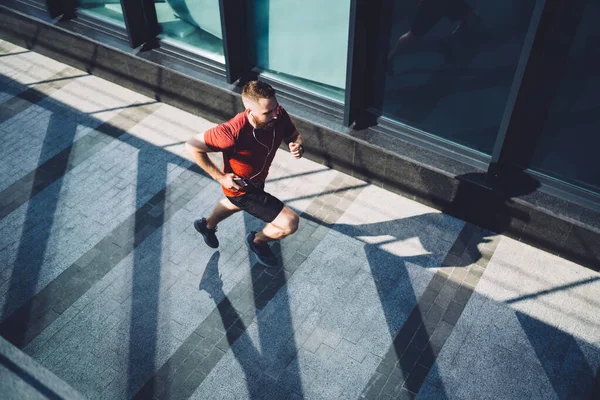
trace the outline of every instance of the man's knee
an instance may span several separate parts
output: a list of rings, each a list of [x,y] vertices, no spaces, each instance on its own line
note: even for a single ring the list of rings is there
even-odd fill
[[[290,235],[294,233],[298,230],[299,222],[299,216],[295,213],[293,213],[288,222],[287,226],[287,230],[286,235]]]
[[[283,235],[286,236],[290,235],[296,232],[298,228],[299,222],[299,218],[297,214],[289,208],[285,207],[273,222],[273,225],[280,229]]]

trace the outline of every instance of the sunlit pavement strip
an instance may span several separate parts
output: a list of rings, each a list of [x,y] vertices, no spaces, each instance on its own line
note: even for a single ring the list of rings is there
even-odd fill
[[[277,155],[266,187],[302,215],[300,231],[278,244],[282,268],[270,270],[257,265],[244,246],[244,234],[261,226],[256,219],[239,213],[219,226],[220,250],[209,249],[192,227],[192,220],[209,212],[221,194],[219,186],[196,169],[183,149],[186,139],[214,124],[0,40],[0,134],[3,140],[0,162],[0,294],[1,335],[88,398],[301,399],[403,398],[504,399],[591,399],[598,394],[598,367],[600,363],[600,275],[557,257],[455,219],[427,207],[306,160],[294,160],[284,151]]]

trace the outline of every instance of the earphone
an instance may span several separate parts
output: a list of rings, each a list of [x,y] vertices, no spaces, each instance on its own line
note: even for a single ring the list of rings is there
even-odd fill
[[[264,161],[263,165],[260,171],[256,174],[249,178],[247,180],[251,180],[262,173],[266,165],[266,163],[271,152],[273,151],[275,135],[276,131],[275,126],[273,127],[272,136],[272,143],[270,148],[266,145],[257,139],[255,132],[256,132],[256,128],[255,130],[254,127],[252,133],[255,140],[260,144],[267,149],[267,154]],[[254,119],[251,112],[249,112],[249,116],[253,118]]]

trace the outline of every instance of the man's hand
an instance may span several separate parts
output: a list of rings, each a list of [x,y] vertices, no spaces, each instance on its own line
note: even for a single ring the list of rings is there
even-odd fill
[[[293,158],[299,159],[302,157],[304,150],[302,145],[294,142],[290,142],[289,145],[290,153],[295,157]]]
[[[228,189],[236,191],[240,190],[242,187],[234,182],[233,178],[239,178],[238,176],[233,173],[227,173],[222,176],[218,181],[222,186]]]

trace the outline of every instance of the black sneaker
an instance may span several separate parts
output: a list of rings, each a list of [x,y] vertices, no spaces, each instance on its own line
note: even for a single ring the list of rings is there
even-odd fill
[[[249,248],[256,256],[259,262],[264,265],[268,267],[273,267],[277,266],[277,257],[273,253],[270,248],[269,244],[255,244],[254,239],[257,232],[250,232],[246,237],[246,242]]]
[[[214,248],[218,248],[219,244],[216,234],[217,228],[209,229],[207,227],[206,218],[202,218],[194,221],[194,227],[198,232],[202,234],[205,242],[209,247]]]

